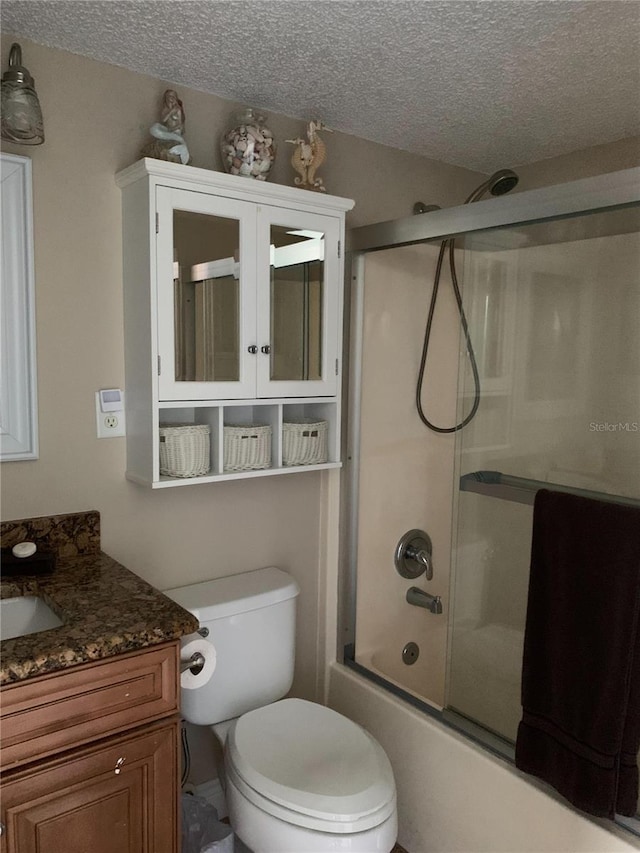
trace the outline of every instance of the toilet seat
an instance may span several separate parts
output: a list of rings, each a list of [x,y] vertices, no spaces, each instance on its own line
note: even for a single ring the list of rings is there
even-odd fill
[[[225,749],[228,775],[241,793],[262,810],[289,823],[325,832],[348,833],[363,831],[379,825],[396,811],[395,784],[390,764],[382,748],[359,726],[329,708],[299,699],[286,699],[248,713],[238,719],[229,732]]]

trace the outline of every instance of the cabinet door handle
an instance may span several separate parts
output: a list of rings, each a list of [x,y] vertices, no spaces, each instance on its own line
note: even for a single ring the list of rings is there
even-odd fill
[[[117,775],[120,774],[122,766],[124,763],[126,759],[124,757],[120,757],[117,761],[114,769],[114,773]]]
[[[255,345],[252,345],[248,346],[248,352],[251,354],[256,354],[258,351],[258,347]]]
[[[261,352],[264,354],[268,354],[270,353],[271,349],[270,345],[263,345],[261,348]]]

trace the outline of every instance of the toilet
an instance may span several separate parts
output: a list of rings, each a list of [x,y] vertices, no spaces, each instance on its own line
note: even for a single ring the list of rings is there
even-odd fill
[[[199,618],[201,632],[216,649],[216,666],[211,678],[200,687],[182,690],[182,716],[192,724],[210,726],[223,746],[226,796],[231,824],[237,836],[255,853],[326,853],[339,850],[348,853],[390,853],[397,838],[397,817],[395,783],[389,760],[378,743],[361,727],[326,706],[295,698],[283,699],[292,685],[295,656],[295,610],[299,587],[292,577],[275,566],[170,590],[164,593]]]

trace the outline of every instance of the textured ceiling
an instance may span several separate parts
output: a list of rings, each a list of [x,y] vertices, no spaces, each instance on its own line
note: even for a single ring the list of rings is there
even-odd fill
[[[168,81],[299,118],[321,117],[329,126],[365,138],[485,172],[531,162],[597,144],[640,134],[640,2],[636,0],[478,0],[314,0],[206,0],[87,1],[81,0],[2,0],[0,12],[4,32],[155,76]]]

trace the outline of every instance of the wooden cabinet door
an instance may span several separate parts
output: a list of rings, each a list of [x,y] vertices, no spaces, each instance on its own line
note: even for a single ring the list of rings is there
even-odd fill
[[[140,731],[136,734],[109,739],[98,747],[74,751],[59,758],[8,774],[2,785],[2,821],[5,826],[1,851],[8,853],[177,853],[178,765],[178,721],[166,722]]]

